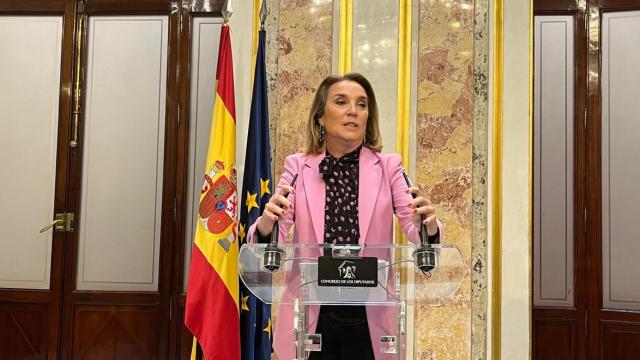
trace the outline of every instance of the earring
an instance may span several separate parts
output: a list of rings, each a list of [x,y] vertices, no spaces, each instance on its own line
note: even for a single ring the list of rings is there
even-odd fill
[[[320,136],[319,140],[321,144],[322,143],[324,142],[325,134],[325,129],[324,125],[320,125]]]

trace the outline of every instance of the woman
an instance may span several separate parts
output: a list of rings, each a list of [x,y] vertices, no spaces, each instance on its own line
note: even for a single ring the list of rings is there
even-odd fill
[[[341,76],[331,76],[323,80],[316,92],[308,120],[307,141],[307,152],[288,156],[285,161],[285,169],[275,194],[266,205],[262,215],[249,230],[248,241],[254,241],[258,238],[268,238],[275,223],[279,221],[280,242],[284,240],[290,226],[295,224],[294,242],[314,244],[332,243],[337,244],[376,244],[387,243],[393,239],[393,213],[397,216],[404,232],[412,242],[419,242],[420,221],[425,222],[430,242],[438,242],[441,225],[427,199],[421,196],[411,197],[419,191],[417,187],[408,188],[403,177],[402,159],[397,155],[386,155],[379,153],[382,147],[376,99],[369,81],[361,74],[351,73]],[[312,308],[309,313],[310,331],[323,334],[322,352],[312,354],[311,359],[386,359],[390,355],[378,354],[379,338],[394,320],[377,310],[355,306],[323,306],[322,309]],[[274,348],[280,359],[291,359],[295,357],[293,339],[291,310],[280,311],[276,326]],[[289,185],[297,173],[295,188]],[[296,279],[290,279],[290,284],[296,284]]]

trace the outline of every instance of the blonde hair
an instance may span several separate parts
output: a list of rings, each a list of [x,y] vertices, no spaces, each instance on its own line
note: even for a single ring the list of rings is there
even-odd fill
[[[363,145],[376,152],[380,152],[382,148],[381,134],[379,128],[379,113],[377,103],[373,89],[369,81],[362,75],[358,73],[348,73],[342,76],[336,75],[332,75],[324,79],[319,86],[315,94],[308,119],[307,130],[307,154],[318,154],[324,149],[324,143],[320,140],[321,127],[318,119],[322,117],[327,101],[329,89],[333,84],[343,81],[352,81],[357,83],[362,86],[365,91],[367,96],[368,116]]]

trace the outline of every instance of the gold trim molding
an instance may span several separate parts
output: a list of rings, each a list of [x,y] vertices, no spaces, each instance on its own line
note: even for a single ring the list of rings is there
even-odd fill
[[[352,6],[352,0],[340,0],[339,7],[339,24],[338,67],[339,74],[342,75],[351,71],[352,38],[352,19],[353,15]]]
[[[398,42],[398,79],[397,102],[397,137],[396,150],[402,156],[404,168],[408,168],[409,164],[409,134],[410,130],[411,82],[411,57],[412,13],[412,0],[399,0],[399,7]]]
[[[504,21],[503,17],[504,13],[503,0],[496,0],[494,4],[494,16],[495,22],[494,26],[493,97],[492,150],[492,224],[492,313],[491,319],[492,329],[491,333],[492,355],[492,360],[500,360],[501,346],[501,330],[502,264],[501,260],[502,246],[501,242],[502,210],[502,135],[503,85],[503,69]]]

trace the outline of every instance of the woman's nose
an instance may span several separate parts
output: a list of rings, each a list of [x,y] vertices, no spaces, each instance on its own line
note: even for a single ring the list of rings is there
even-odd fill
[[[357,108],[356,104],[352,103],[348,105],[348,114],[350,114],[354,115],[358,112],[356,112]]]

